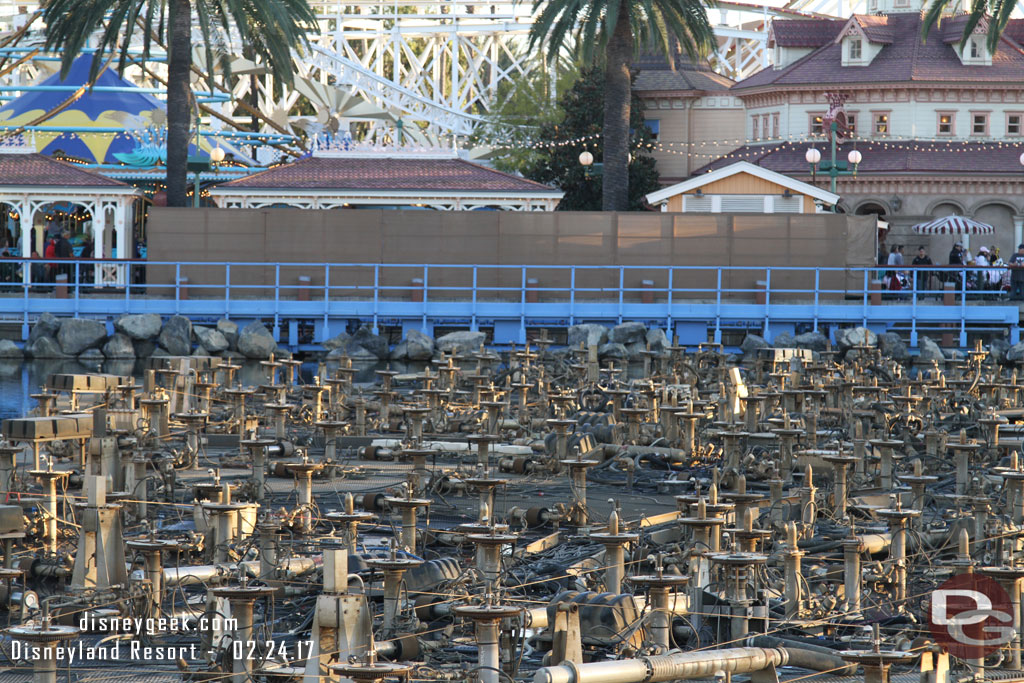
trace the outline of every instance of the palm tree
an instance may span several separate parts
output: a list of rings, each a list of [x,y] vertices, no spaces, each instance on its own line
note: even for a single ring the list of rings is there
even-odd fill
[[[46,25],[46,49],[62,51],[62,75],[66,75],[75,57],[83,50],[94,33],[98,33],[98,45],[93,59],[90,80],[94,80],[111,55],[118,55],[118,70],[121,74],[136,56],[128,54],[131,37],[137,28],[142,31],[143,41],[138,61],[144,64],[151,59],[150,50],[154,42],[167,45],[167,206],[186,206],[188,149],[194,100],[192,90],[192,24],[194,11],[205,45],[209,87],[213,88],[213,65],[219,64],[225,80],[229,79],[229,46],[233,38],[251,49],[278,82],[290,84],[293,79],[292,49],[306,44],[306,31],[315,27],[316,17],[305,0],[48,0],[42,17]]]
[[[605,71],[603,135],[604,149],[603,157],[602,210],[628,211],[629,130],[632,58],[637,45],[647,49],[657,49],[672,58],[670,46],[676,41],[694,60],[707,54],[715,45],[715,36],[705,10],[709,0],[576,0],[534,0],[534,12],[540,11],[529,34],[531,48],[539,41],[547,40],[549,59],[554,59],[573,33],[584,61],[591,62],[595,57],[595,48],[603,48]]]
[[[1009,21],[1016,6],[1016,0],[973,0],[967,21],[964,27],[961,41],[959,46],[961,50],[965,47],[973,31],[982,20],[988,18],[987,45],[989,53],[994,54],[997,50],[1000,38]],[[922,39],[927,38],[930,31],[939,21],[943,13],[949,8],[956,9],[960,6],[960,2],[953,0],[932,0],[925,15],[922,25]]]

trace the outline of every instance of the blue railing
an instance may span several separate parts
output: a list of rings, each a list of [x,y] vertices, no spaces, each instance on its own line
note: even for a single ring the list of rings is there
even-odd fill
[[[317,342],[351,320],[418,326],[428,331],[436,325],[494,326],[502,341],[523,340],[527,326],[641,320],[698,335],[701,324],[719,340],[723,329],[740,325],[763,328],[768,336],[800,326],[817,331],[821,325],[861,324],[881,329],[904,324],[914,346],[919,332],[956,333],[964,347],[969,329],[1005,328],[1016,341],[1019,312],[1001,288],[982,289],[995,271],[990,268],[906,268],[905,288],[898,291],[882,289],[888,267],[841,268],[727,266],[487,265],[446,264],[179,262],[0,258],[0,317],[21,318],[25,335],[31,320],[46,310],[60,315],[111,316],[127,313],[183,314],[196,318],[266,319],[283,339],[294,342],[294,327],[306,320],[315,323]]]

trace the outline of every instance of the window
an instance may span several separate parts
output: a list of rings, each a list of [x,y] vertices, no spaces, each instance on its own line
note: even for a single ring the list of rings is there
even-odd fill
[[[810,114],[810,131],[811,135],[823,135],[823,122],[824,114]]]
[[[938,122],[937,131],[938,135],[954,135],[954,113],[950,112],[938,112]]]
[[[760,130],[759,123],[759,115],[752,115],[752,140],[756,140],[759,139],[759,134]]]
[[[971,38],[969,42],[969,54],[971,59],[977,59],[981,58],[981,49],[978,38]]]
[[[889,134],[890,126],[889,113],[875,112],[873,115],[873,133],[877,136],[885,136]]]
[[[770,139],[770,119],[767,114],[762,117],[762,135],[763,139]]]
[[[848,46],[849,44],[848,53],[848,59],[852,61],[859,61],[862,57],[862,39],[858,38],[849,39]]]
[[[779,113],[774,113],[772,116],[772,137],[776,139],[780,139],[780,117]]]
[[[857,113],[847,113],[846,116],[848,133],[850,137],[855,137],[857,132]]]
[[[1020,136],[1022,133],[1022,122],[1024,122],[1024,115],[1017,113],[1007,113],[1006,132],[1006,136]]]
[[[643,124],[647,127],[651,141],[658,141],[660,130],[660,119],[645,119]]]
[[[989,117],[988,113],[972,113],[972,121],[971,134],[975,136],[988,136],[988,125]]]

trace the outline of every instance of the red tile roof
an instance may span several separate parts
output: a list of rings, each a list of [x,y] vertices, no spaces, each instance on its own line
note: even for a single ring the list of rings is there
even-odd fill
[[[48,186],[90,188],[113,187],[129,187],[124,183],[104,176],[86,169],[36,153],[26,154],[0,154],[0,186]]]
[[[1019,156],[1024,150],[1024,144],[920,141],[862,141],[844,142],[837,151],[837,160],[845,160],[849,151],[855,147],[864,155],[857,174],[869,175],[932,174],[947,174],[962,175],[968,168],[972,174],[992,176],[1009,175],[1020,178],[1022,174]],[[806,149],[813,146],[821,150],[823,161],[830,152],[825,141],[761,145],[746,145],[696,170],[693,175],[699,175],[743,160],[773,171],[797,177],[810,176],[809,166],[805,160]]]
[[[706,63],[696,64],[684,53],[680,50],[672,58],[672,63],[665,55],[645,53],[634,58],[633,67],[637,72],[632,81],[632,89],[636,92],[665,92],[694,91],[694,94],[707,91],[716,92],[728,90],[734,81],[712,71]]]
[[[232,189],[295,189],[373,191],[418,191],[517,192],[558,192],[553,188],[460,159],[433,159],[415,158],[311,156],[239,179],[223,183],[217,187]]]
[[[802,48],[811,47],[820,47],[829,43],[834,40],[846,23],[846,20],[838,19],[831,20],[813,19],[794,19],[790,20],[774,20],[771,26],[771,31],[773,42],[781,47]]]
[[[863,83],[958,82],[1020,84],[1024,71],[1024,50],[1007,36],[1002,40],[990,66],[962,64],[953,47],[943,41],[941,32],[923,43],[920,37],[922,17],[915,13],[887,15],[885,27],[879,27],[872,18],[857,17],[858,22],[871,20],[873,28],[877,35],[892,35],[892,43],[884,45],[870,65],[861,67],[841,67],[841,44],[830,42],[782,69],[767,68],[736,84],[733,89],[742,94],[743,89],[797,85],[846,84]],[[794,22],[804,28],[809,20],[777,20],[772,24],[777,37],[779,28]],[[820,31],[833,31],[834,20],[820,20]],[[1024,28],[1014,24],[1013,35],[1024,32]]]

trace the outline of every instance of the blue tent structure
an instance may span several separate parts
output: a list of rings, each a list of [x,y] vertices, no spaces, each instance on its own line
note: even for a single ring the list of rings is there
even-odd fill
[[[136,164],[140,159],[155,161],[154,157],[166,158],[162,137],[166,113],[165,103],[124,79],[110,66],[99,75],[92,90],[86,89],[66,108],[40,122],[30,135],[35,138],[37,151],[50,156],[61,150],[65,156],[91,164]],[[0,108],[0,125],[9,130],[28,125],[58,108],[77,93],[77,89],[88,84],[92,55],[82,55],[74,60],[66,78],[62,79],[59,73],[51,76]],[[199,156],[207,156],[212,142],[204,138],[200,145]],[[195,144],[190,144],[189,156],[196,155]],[[237,152],[233,147],[221,142],[228,152]],[[95,90],[98,88],[117,88],[117,90]],[[57,90],[46,89],[54,86],[64,86]],[[99,131],[113,128],[121,132]]]

